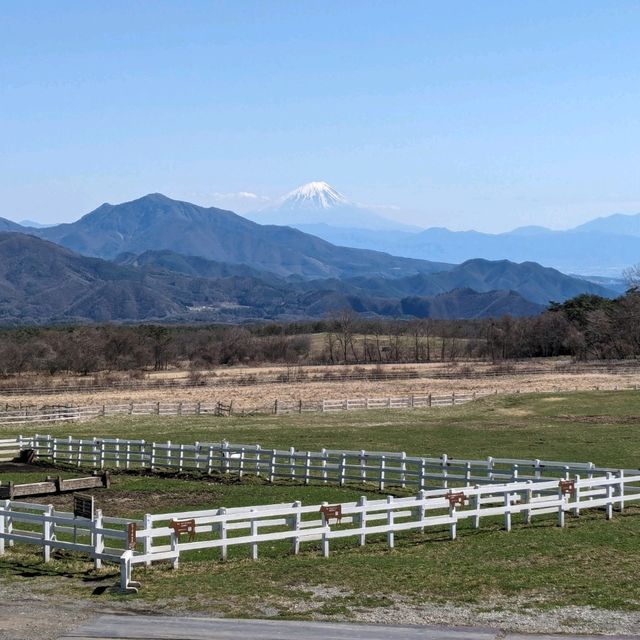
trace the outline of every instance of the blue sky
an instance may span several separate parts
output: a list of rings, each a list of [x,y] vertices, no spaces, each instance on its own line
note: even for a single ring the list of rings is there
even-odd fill
[[[497,231],[534,223],[563,229],[598,215],[640,212],[640,1],[436,2],[317,1],[229,2],[61,2],[5,2],[0,9],[0,217],[48,222],[73,220],[104,202],[122,202],[150,192],[245,211],[310,180],[326,180],[354,201],[381,207],[380,213],[419,225]]]

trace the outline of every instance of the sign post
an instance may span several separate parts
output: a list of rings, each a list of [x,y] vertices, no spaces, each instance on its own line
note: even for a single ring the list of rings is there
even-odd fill
[[[127,524],[127,546],[128,550],[134,551],[136,546],[137,536],[137,524],[134,522]]]
[[[77,527],[74,521],[78,518],[93,520],[94,516],[94,509],[95,503],[93,495],[75,494],[73,494],[74,534],[73,537],[74,544],[77,543]]]

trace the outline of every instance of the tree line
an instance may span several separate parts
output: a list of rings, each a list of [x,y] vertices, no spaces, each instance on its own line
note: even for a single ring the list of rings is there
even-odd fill
[[[418,319],[409,321],[364,318],[345,310],[318,321],[230,326],[215,325],[206,327],[149,325],[133,326],[106,325],[102,326],[38,327],[0,330],[0,375],[9,376],[28,372],[89,374],[94,372],[160,370],[175,367],[206,369],[226,365],[272,363],[301,364],[326,363],[336,364],[421,362],[448,362],[467,359],[496,361],[551,356],[570,356],[578,360],[637,358],[640,354],[640,290],[633,286],[625,295],[613,300],[591,295],[582,295],[561,303],[552,303],[546,311],[535,317],[517,318],[509,317],[469,320]]]

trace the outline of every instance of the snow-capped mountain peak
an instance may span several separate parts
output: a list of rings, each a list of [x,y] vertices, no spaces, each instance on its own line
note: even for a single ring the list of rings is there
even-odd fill
[[[291,226],[317,234],[315,226],[378,230],[415,230],[401,223],[384,218],[365,206],[349,200],[325,181],[315,181],[303,185],[288,193],[270,205],[252,214],[246,214],[248,218],[260,223]]]
[[[327,183],[323,181],[314,181],[301,186],[290,192],[283,197],[281,201],[281,206],[301,206],[313,208],[327,209],[338,206],[346,206],[352,204],[341,194]]]

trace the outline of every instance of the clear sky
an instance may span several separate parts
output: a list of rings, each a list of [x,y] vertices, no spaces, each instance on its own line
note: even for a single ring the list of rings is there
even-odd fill
[[[530,223],[565,228],[599,215],[640,212],[640,0],[410,2],[342,1],[180,1],[38,2],[3,2],[0,8],[0,217],[70,222],[104,202],[118,203],[150,192],[245,211],[310,180],[325,180],[356,202],[382,207],[377,211],[418,225],[496,231]]]

